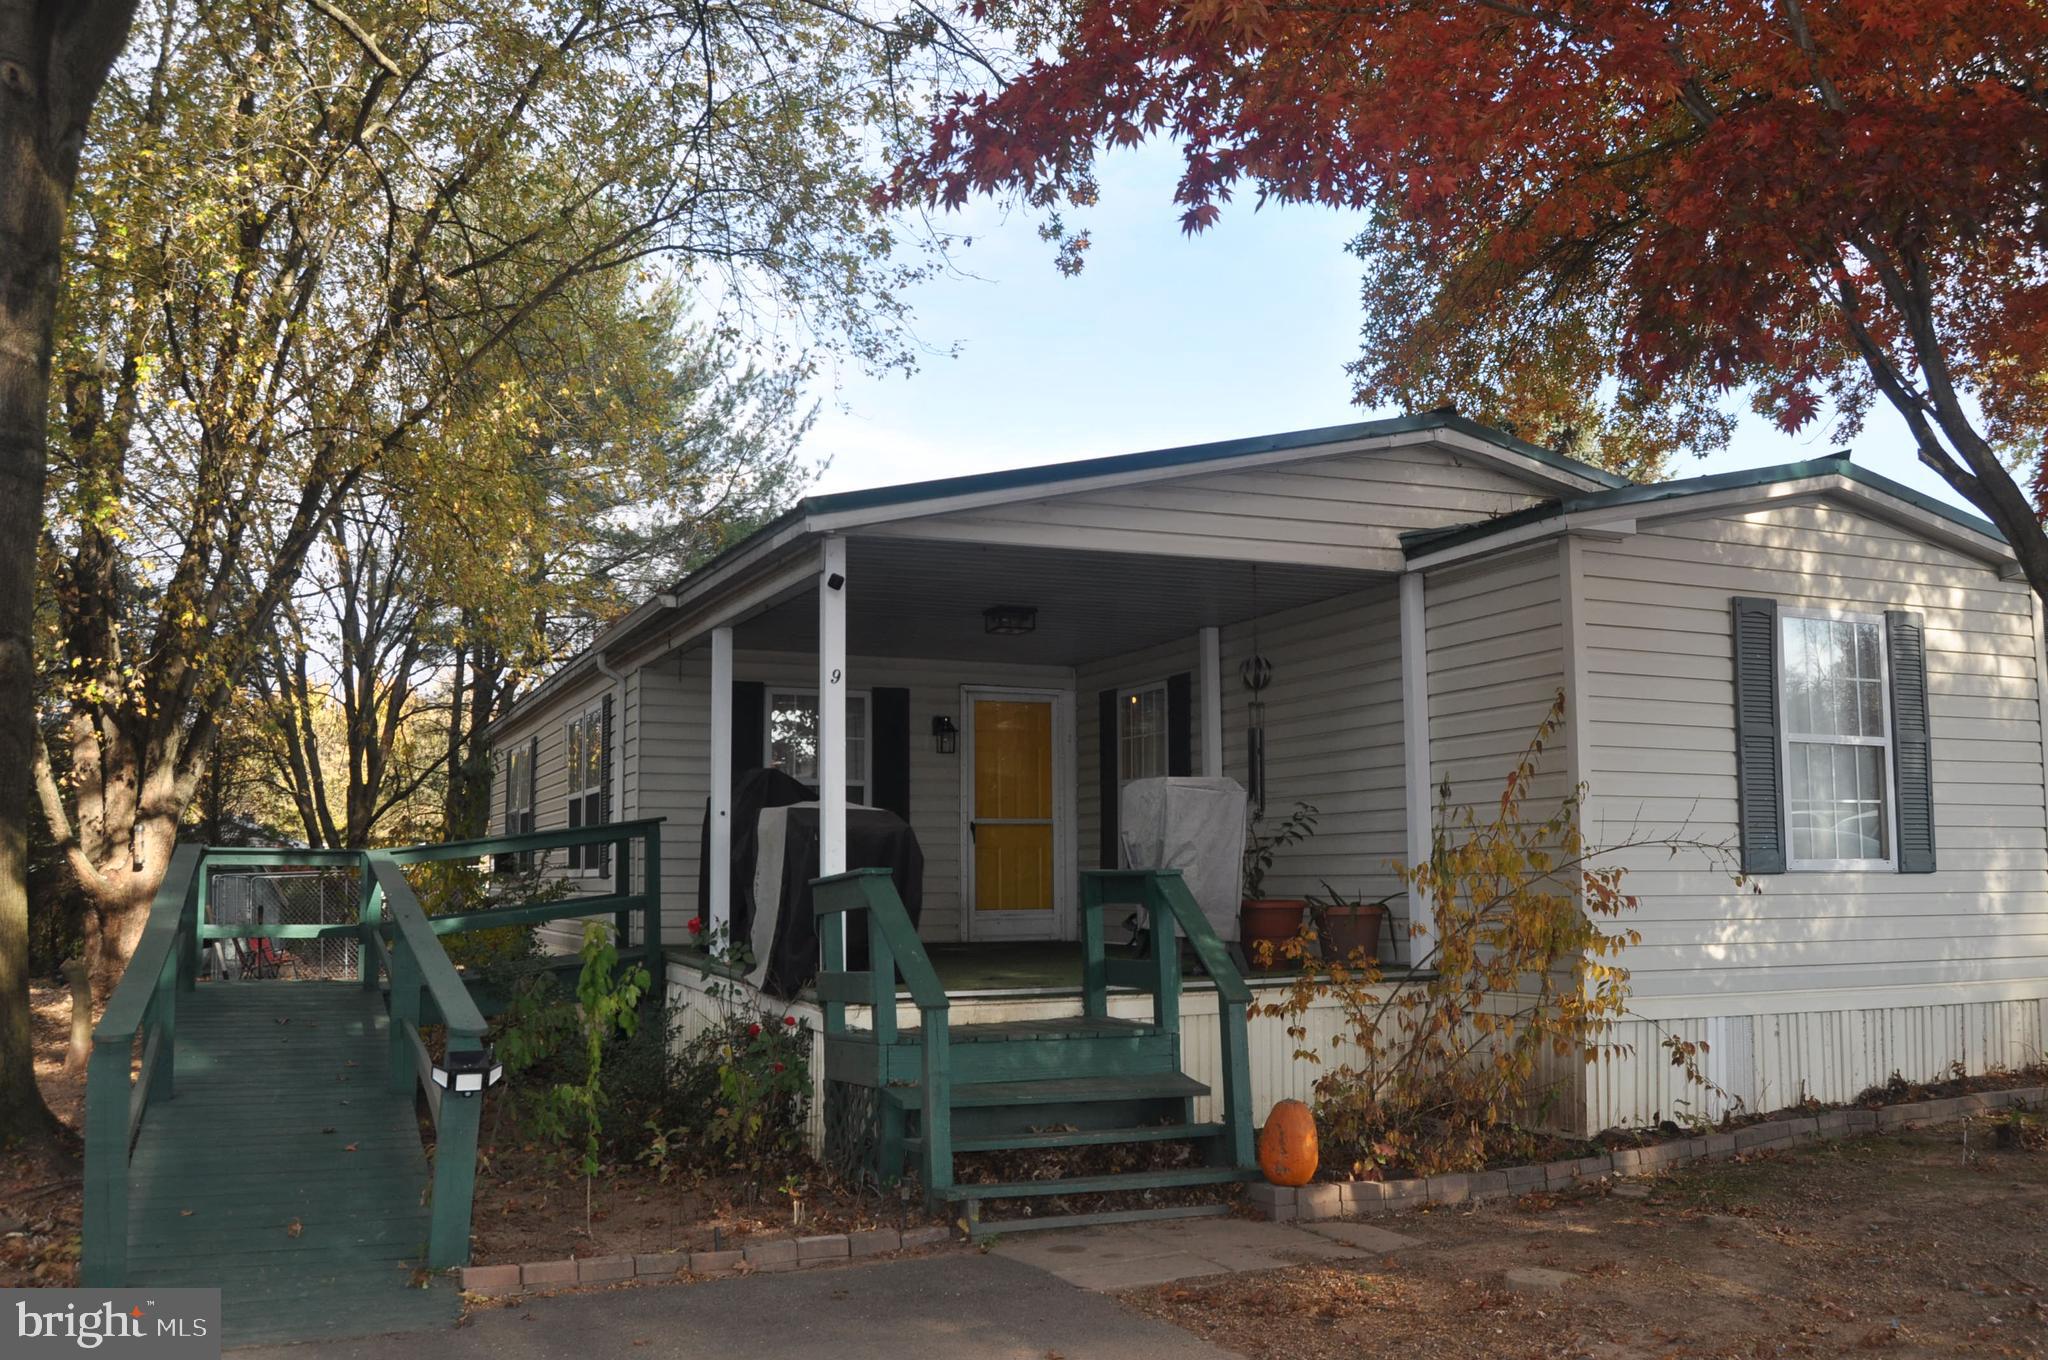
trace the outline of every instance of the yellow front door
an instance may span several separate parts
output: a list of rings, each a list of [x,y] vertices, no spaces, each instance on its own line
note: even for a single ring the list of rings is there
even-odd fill
[[[974,935],[1050,934],[1056,895],[1056,851],[1054,701],[1047,697],[970,698],[971,770],[969,842]]]

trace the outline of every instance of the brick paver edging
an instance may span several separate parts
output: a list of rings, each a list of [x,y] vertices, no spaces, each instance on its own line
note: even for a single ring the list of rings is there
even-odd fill
[[[1729,1132],[1704,1135],[1572,1160],[1406,1180],[1314,1183],[1298,1189],[1255,1183],[1247,1187],[1249,1203],[1257,1213],[1272,1221],[1329,1219],[1388,1213],[1429,1204],[1461,1204],[1545,1190],[1554,1191],[1616,1175],[1626,1176],[1664,1170],[1690,1163],[1817,1141],[1945,1123],[1977,1112],[2042,1103],[2048,1087],[2027,1087],[1870,1109],[1844,1109],[1753,1124]]]
[[[883,1229],[790,1238],[767,1238],[726,1250],[607,1256],[522,1264],[459,1267],[460,1287],[466,1293],[501,1295],[639,1280],[713,1276],[745,1268],[756,1271],[792,1270],[937,1246],[952,1240],[951,1231],[943,1226],[902,1231]]]

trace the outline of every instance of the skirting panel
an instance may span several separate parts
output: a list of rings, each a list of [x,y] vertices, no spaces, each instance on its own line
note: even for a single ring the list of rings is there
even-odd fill
[[[1841,1104],[1896,1075],[1914,1083],[1938,1080],[1959,1069],[1970,1074],[2037,1063],[2043,1056],[2043,1000],[2023,999],[1934,1005],[1831,1009],[1621,1023],[1615,1037],[1631,1051],[1593,1064],[1587,1074],[1587,1128],[1594,1129],[1695,1117],[1719,1118],[1736,1104],[1752,1112],[1771,1112],[1810,1100]],[[1668,1035],[1708,1045],[1698,1064],[1704,1076],[1725,1095],[1690,1081],[1664,1046]]]

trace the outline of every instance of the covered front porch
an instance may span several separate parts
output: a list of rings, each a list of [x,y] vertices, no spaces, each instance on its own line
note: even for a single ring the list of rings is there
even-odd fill
[[[1372,901],[1398,892],[1388,862],[1410,858],[1428,822],[1422,706],[1421,594],[1390,573],[1320,564],[982,543],[945,538],[830,535],[763,578],[725,613],[677,636],[671,660],[639,673],[640,781],[648,787],[664,763],[701,750],[707,806],[675,808],[685,838],[703,815],[700,844],[683,846],[680,885],[699,884],[690,907],[710,938],[726,938],[755,885],[734,880],[734,784],[758,767],[779,769],[815,791],[819,873],[845,869],[848,809],[884,808],[906,823],[922,855],[921,902],[911,903],[918,931],[952,990],[1015,991],[1074,985],[1074,962],[1047,944],[1078,939],[1078,872],[1122,865],[1118,796],[1131,780],[1168,775],[1233,779],[1276,821],[1304,803],[1315,808],[1316,835],[1278,857],[1266,887],[1272,897],[1334,891]],[[1381,957],[1395,965],[1407,957],[1409,905],[1399,896]],[[651,740],[670,731],[682,740],[664,750]],[[1226,941],[1237,931],[1210,908]]]
[[[1072,1183],[981,1185],[955,1178],[952,1153],[1186,1142],[1199,1164],[1086,1181],[1108,1193],[1226,1183],[1251,1172],[1251,1126],[1279,1098],[1309,1096],[1314,1073],[1281,1019],[1254,1014],[1257,993],[1292,980],[1247,969],[1235,949],[1235,872],[1221,922],[1181,884],[1125,874],[1118,796],[1130,780],[1179,775],[1234,780],[1276,817],[1312,804],[1319,832],[1275,863],[1265,890],[1275,896],[1335,891],[1372,901],[1399,886],[1386,863],[1409,855],[1410,799],[1410,715],[1420,717],[1420,659],[1421,597],[1390,573],[1329,564],[962,541],[948,536],[828,535],[758,581],[729,612],[677,641],[673,664],[641,671],[641,721],[663,711],[697,722],[708,778],[694,916],[715,951],[761,957],[771,936],[758,925],[795,873],[760,851],[774,839],[747,823],[757,807],[733,792],[758,767],[776,768],[816,793],[816,970],[763,1002],[814,1034],[812,1146],[851,1174],[912,1175],[974,1222],[980,1205]],[[916,839],[923,867],[913,886],[848,852],[864,807],[892,812]],[[670,992],[695,1025],[718,1024],[731,971],[705,952],[672,958]],[[1397,974],[1411,944],[1402,899],[1380,954]],[[1344,1024],[1335,1004],[1310,1016],[1309,1043],[1326,1043]],[[878,891],[877,873],[890,901],[847,907],[834,894]],[[949,1072],[926,1069],[935,1038]]]

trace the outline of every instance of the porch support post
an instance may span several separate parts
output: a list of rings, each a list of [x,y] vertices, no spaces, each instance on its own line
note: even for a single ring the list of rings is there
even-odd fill
[[[1399,600],[1406,837],[1406,863],[1412,868],[1425,864],[1432,853],[1432,794],[1424,574],[1412,571],[1400,577]],[[1434,924],[1433,907],[1424,892],[1409,892],[1410,923],[1421,931],[1406,942],[1406,961],[1413,962],[1428,952]]]
[[[730,626],[711,630],[710,745],[711,756],[709,818],[708,918],[704,921],[707,942],[725,940],[730,929],[731,813],[733,766],[733,632]]]
[[[841,873],[846,870],[846,607],[847,591],[845,539],[834,535],[823,541],[819,579],[818,710],[819,723],[817,768],[820,788],[820,871],[823,876]]]
[[[1220,647],[1220,627],[1209,626],[1200,630],[1200,676],[1202,715],[1201,736],[1201,771],[1204,777],[1219,778],[1223,776],[1223,704]]]

